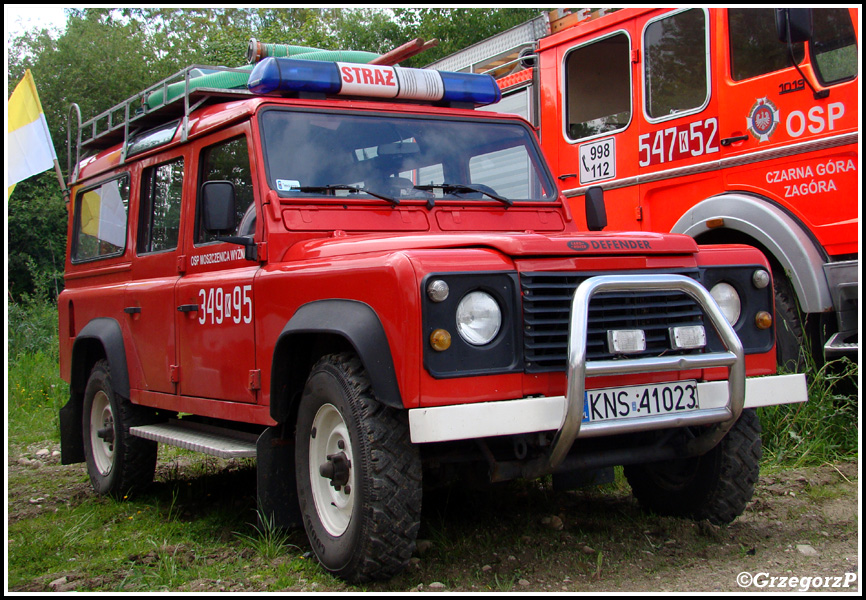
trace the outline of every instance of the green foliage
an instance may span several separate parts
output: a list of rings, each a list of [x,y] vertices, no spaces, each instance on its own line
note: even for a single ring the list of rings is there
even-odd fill
[[[851,460],[857,458],[859,443],[858,412],[858,398],[855,391],[858,378],[858,365],[846,358],[826,362],[821,367],[813,363],[807,376],[809,381],[808,402],[773,406],[758,409],[763,431],[762,438],[764,446],[764,464],[794,466],[822,464],[841,460]]]
[[[9,284],[8,291],[12,300],[19,301],[31,297],[38,299],[54,298],[63,286],[62,274],[64,266],[66,243],[66,209],[55,172],[49,171],[18,183],[8,201],[8,232],[9,238],[7,267]]]
[[[295,552],[301,550],[296,546],[287,542],[291,534],[286,530],[279,528],[275,522],[275,517],[267,515],[262,509],[257,510],[258,524],[250,524],[256,534],[250,534],[239,532],[233,533],[236,537],[247,542],[256,553],[266,560],[273,560],[286,553],[290,546]]]
[[[418,8],[392,9],[399,24],[405,41],[418,37],[428,40],[435,38],[439,40],[438,46],[405,61],[402,66],[418,67],[428,64],[502,31],[518,25],[539,15],[543,8],[533,8],[484,9],[478,8]]]
[[[30,299],[25,303],[8,303],[8,336],[7,346],[8,366],[8,386],[7,391],[9,436],[25,443],[47,439],[59,439],[58,411],[66,399],[68,386],[58,375],[57,308],[51,301]]]

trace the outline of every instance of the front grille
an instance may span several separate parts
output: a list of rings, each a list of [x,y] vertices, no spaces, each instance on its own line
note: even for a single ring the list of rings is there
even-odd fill
[[[638,354],[629,354],[629,359],[683,353],[670,348],[668,328],[672,326],[703,324],[703,312],[696,301],[681,291],[644,293],[636,292],[612,293],[600,293],[594,296],[590,304],[587,349],[587,360],[601,360],[615,358],[607,349],[607,331],[613,329],[642,329],[646,336],[646,351]],[[531,373],[565,370],[567,360],[568,329],[572,298],[577,287],[583,281],[597,273],[522,273],[521,280],[524,322],[524,349],[525,371]],[[677,273],[698,279],[698,270]]]

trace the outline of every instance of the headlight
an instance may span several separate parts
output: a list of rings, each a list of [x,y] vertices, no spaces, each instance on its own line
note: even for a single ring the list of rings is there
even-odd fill
[[[500,329],[502,322],[502,314],[499,305],[491,295],[480,291],[475,291],[465,295],[458,305],[456,312],[457,331],[467,343],[478,346],[487,344],[495,338]]]
[[[741,303],[740,298],[735,288],[729,284],[723,282],[717,284],[711,288],[710,292],[712,296],[718,304],[723,314],[732,326],[738,321],[741,311]]]

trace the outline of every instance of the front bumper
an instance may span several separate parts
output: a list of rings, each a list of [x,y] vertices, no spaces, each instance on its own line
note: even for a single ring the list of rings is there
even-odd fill
[[[409,411],[412,443],[442,442],[558,430],[562,424],[567,402],[565,396],[554,396],[414,409]],[[803,373],[746,379],[745,409],[781,404],[805,402],[807,398],[806,382]],[[644,417],[629,423],[621,421],[582,424],[577,437],[582,439],[658,428],[659,423]],[[727,381],[698,383],[699,404],[713,411],[724,410],[728,395]],[[667,415],[662,424],[665,428],[699,424],[694,421],[684,422],[679,415]]]
[[[801,374],[745,379],[744,355],[741,343],[708,291],[693,279],[677,275],[613,275],[589,278],[578,287],[572,300],[568,347],[567,390],[564,396],[517,399],[502,401],[413,409],[408,412],[412,443],[440,442],[547,431],[556,431],[549,453],[529,469],[528,473],[540,475],[554,471],[566,457],[575,439],[695,425],[713,425],[691,441],[686,451],[690,454],[702,454],[717,444],[739,417],[744,408],[805,401],[807,397],[805,376]],[[587,361],[586,344],[589,304],[591,297],[600,292],[676,290],[687,294],[696,300],[726,347],[724,351],[690,355],[624,360]],[[586,377],[711,368],[726,367],[729,373],[728,381],[698,383],[700,410],[682,414],[655,415],[617,421],[582,424]]]

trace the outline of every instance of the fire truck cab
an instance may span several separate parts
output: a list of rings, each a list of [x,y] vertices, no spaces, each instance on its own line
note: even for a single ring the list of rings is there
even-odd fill
[[[423,481],[465,472],[494,481],[551,474],[559,486],[595,480],[622,464],[639,500],[652,510],[726,523],[739,516],[752,496],[761,452],[757,406],[806,401],[805,378],[775,373],[772,271],[761,252],[744,245],[699,246],[685,234],[603,232],[604,206],[595,203],[590,219],[567,203],[542,155],[533,127],[520,117],[474,110],[499,100],[500,90],[491,76],[406,69],[382,64],[318,61],[286,56],[266,56],[251,69],[189,68],[85,123],[83,147],[93,151],[72,170],[64,292],[59,296],[61,373],[71,389],[60,416],[63,463],[85,462],[94,490],[120,499],[153,481],[158,442],[226,458],[255,457],[260,511],[272,523],[305,527],[313,551],[326,570],[353,582],[390,577],[405,567],[413,551],[420,521]]]
[[[521,113],[538,127],[542,145],[561,189],[570,202],[580,202],[589,187],[602,187],[611,229],[685,233],[702,243],[745,243],[762,249],[775,274],[779,363],[788,369],[802,370],[803,343],[809,341],[817,356],[856,355],[858,349],[859,175],[858,9],[642,8],[557,10],[432,64],[430,68],[489,73],[497,77],[505,97],[496,110]]]

